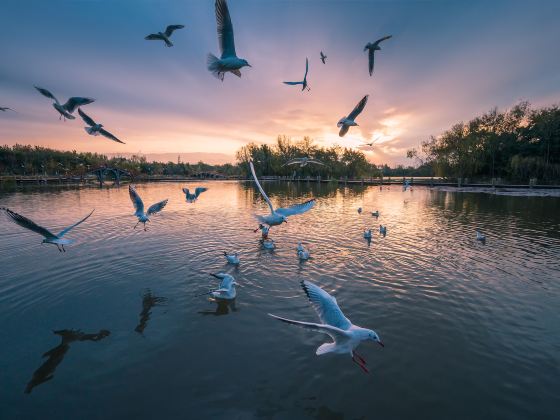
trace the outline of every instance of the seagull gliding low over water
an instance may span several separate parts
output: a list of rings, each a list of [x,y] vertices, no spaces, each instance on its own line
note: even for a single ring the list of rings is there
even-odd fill
[[[172,47],[173,45],[169,38],[173,33],[176,30],[185,28],[184,27],[184,25],[168,25],[164,33],[160,32],[153,34],[151,34],[145,37],[145,40],[160,40],[164,41],[165,45],[168,47]]]
[[[67,102],[63,105],[61,105],[57,98],[49,91],[46,89],[35,86],[36,89],[44,96],[53,100],[54,100],[53,107],[58,111],[60,115],[59,119],[63,118],[68,119],[76,119],[72,114],[78,107],[86,105],[91,103],[95,101],[94,99],[85,97],[73,97],[69,98]]]
[[[325,165],[325,164],[319,160],[307,157],[304,157],[300,158],[295,158],[289,161],[282,165],[282,167],[290,165],[299,165],[300,167],[304,167],[308,165],[309,163],[326,166]]]
[[[186,197],[186,201],[189,203],[192,203],[196,201],[201,193],[206,191],[209,189],[205,187],[197,187],[194,192],[194,194],[190,192],[188,188],[184,188],[181,190],[185,193]]]
[[[101,135],[109,139],[119,143],[126,144],[115,136],[103,128],[103,125],[96,123],[93,119],[83,112],[81,108],[77,110],[79,114],[83,120],[88,126],[83,128],[89,134],[95,136]]]
[[[142,200],[136,191],[134,185],[129,185],[129,193],[130,197],[135,209],[136,210],[134,214],[138,219],[138,223],[133,227],[136,228],[139,223],[143,223],[144,227],[144,230],[146,230],[146,223],[150,220],[148,216],[155,214],[159,212],[167,205],[168,199],[163,200],[149,207],[147,212],[144,212],[144,204]]]
[[[358,126],[355,120],[364,109],[368,99],[369,95],[365,95],[355,107],[349,115],[340,119],[336,126],[340,128],[339,135],[342,138],[348,131],[350,126]]]

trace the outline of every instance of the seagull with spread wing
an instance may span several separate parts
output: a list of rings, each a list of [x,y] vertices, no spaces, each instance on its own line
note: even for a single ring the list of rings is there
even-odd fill
[[[327,57],[323,52],[322,50],[320,53],[320,58],[323,64],[326,64],[326,59]]]
[[[279,225],[283,223],[287,223],[287,217],[293,215],[303,214],[312,208],[315,203],[315,198],[302,203],[290,206],[290,207],[274,209],[272,203],[259,182],[254,169],[253,162],[249,162],[252,174],[256,184],[261,194],[269,206],[271,213],[270,215],[261,216],[257,216],[257,218],[261,224],[265,224],[271,226]]]
[[[5,112],[9,110],[13,112],[17,112],[11,108],[7,107],[0,107],[0,111]]]
[[[225,273],[219,273],[215,274],[210,274],[214,277],[221,280],[219,288],[210,292],[213,297],[217,299],[225,299],[230,300],[235,299],[236,295],[236,287],[238,284],[235,280],[235,278],[229,274]]]
[[[31,220],[7,208],[0,208],[0,210],[4,210],[11,220],[20,226],[39,234],[44,237],[42,243],[55,244],[60,252],[65,252],[64,245],[70,245],[74,240],[65,239],[64,236],[74,228],[82,223],[90,217],[94,210],[93,210],[85,217],[76,223],[64,229],[57,234],[53,233],[47,229],[37,224]]]
[[[300,167],[304,167],[308,165],[309,164],[315,164],[325,166],[325,164],[319,160],[307,157],[303,157],[301,158],[295,158],[289,161],[282,165],[284,168],[284,166],[295,165],[299,165]]]
[[[147,212],[144,212],[144,204],[142,200],[136,191],[135,186],[129,184],[129,194],[132,202],[136,211],[135,211],[134,215],[138,218],[138,223],[134,226],[134,230],[138,225],[139,223],[143,223],[144,227],[144,231],[146,231],[146,223],[150,220],[148,216],[150,216],[159,212],[167,205],[168,199],[166,199],[154,204],[148,208]]]
[[[90,117],[84,112],[81,109],[77,109],[79,114],[83,120],[88,126],[83,129],[89,134],[95,136],[101,135],[109,139],[119,143],[126,144],[115,136],[103,128],[103,125],[97,123]]]
[[[309,70],[308,62],[308,58],[306,58],[306,68],[303,80],[302,81],[294,82],[288,82],[284,81],[283,83],[289,85],[302,85],[302,90],[303,92],[306,88],[309,92],[310,91],[310,87],[309,89],[307,81],[308,68]]]
[[[348,132],[350,126],[358,126],[355,120],[364,109],[368,99],[369,95],[365,95],[348,116],[341,118],[337,124],[340,129],[339,136],[342,137]]]
[[[194,192],[195,193],[190,193],[190,192],[188,188],[184,188],[181,190],[185,193],[186,197],[186,201],[189,203],[192,203],[196,201],[201,193],[202,193],[208,190],[208,188],[204,187],[197,187]]]
[[[381,42],[389,39],[393,37],[390,35],[379,39],[373,43],[369,43],[364,47],[364,51],[368,50],[369,66],[369,73],[371,77],[374,69],[374,52],[382,49],[378,46]]]
[[[168,25],[165,31],[163,32],[158,32],[154,34],[151,34],[145,37],[145,40],[160,40],[164,41],[165,45],[168,47],[172,47],[173,45],[169,38],[173,33],[176,30],[185,28],[184,27],[184,25]]]
[[[316,349],[316,355],[322,355],[328,353],[349,354],[354,362],[363,370],[367,373],[366,362],[355,350],[363,341],[373,341],[384,346],[377,333],[373,330],[362,328],[353,324],[345,316],[339,307],[336,299],[324,290],[311,282],[303,280],[301,285],[315,311],[316,311],[321,323],[297,321],[277,316],[269,313],[269,315],[283,322],[319,332],[330,336],[333,341],[329,343],[325,343]]]
[[[53,107],[58,111],[60,115],[59,119],[63,118],[66,119],[76,119],[72,114],[78,107],[86,105],[91,103],[95,101],[94,99],[85,97],[72,97],[68,99],[66,103],[62,105],[58,100],[51,92],[46,89],[35,86],[36,89],[44,96],[50,99],[54,100]]]
[[[207,63],[208,70],[216,77],[223,81],[226,72],[230,72],[241,78],[240,68],[247,66],[252,67],[245,59],[238,58],[236,54],[234,38],[233,27],[228,7],[226,0],[216,0],[215,5],[218,38],[221,55],[219,59],[212,54],[208,54]]]

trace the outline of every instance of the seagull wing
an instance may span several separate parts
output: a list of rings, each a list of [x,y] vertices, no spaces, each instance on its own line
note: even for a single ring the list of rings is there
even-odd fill
[[[182,190],[184,194],[188,195],[189,193],[189,189],[187,188],[183,188]]]
[[[217,23],[217,31],[221,53],[221,58],[230,57],[236,57],[233,28],[228,7],[226,0],[216,0],[215,6]]]
[[[161,35],[157,34],[150,34],[143,39],[148,40],[166,40]]]
[[[325,324],[336,327],[342,330],[346,330],[351,327],[351,323],[344,315],[339,307],[335,298],[321,288],[310,282],[303,280],[301,285],[307,296],[311,304],[317,313],[322,323]]]
[[[328,335],[332,338],[335,343],[347,340],[350,336],[345,331],[336,327],[329,325],[306,322],[298,321],[293,320],[277,316],[269,313],[268,315],[281,321],[289,324],[301,327],[307,329],[323,333]]]
[[[284,81],[283,83],[289,85],[298,85],[303,84],[303,81],[297,82],[288,82]]]
[[[47,229],[37,224],[31,220],[21,215],[14,212],[7,208],[5,208],[7,215],[17,224],[25,228],[41,235],[47,238],[56,238],[56,235],[55,235]]]
[[[80,115],[84,122],[90,126],[92,126],[96,125],[96,122],[84,112],[80,109],[78,109],[78,114]]]
[[[308,162],[311,163],[312,163],[325,166],[326,165],[322,162],[316,159],[309,159]]]
[[[282,165],[283,167],[285,166],[299,164],[301,163],[301,159],[293,159],[289,161]]]
[[[353,120],[363,111],[367,102],[369,95],[365,95],[352,111],[348,116],[348,119]]]
[[[202,193],[208,190],[208,188],[204,187],[197,187],[195,190],[195,196],[197,197]]]
[[[349,128],[349,126],[348,125],[344,125],[342,124],[339,132],[339,136],[342,137],[348,132]]]
[[[260,184],[256,175],[252,161],[249,162],[250,168],[256,184],[261,194],[269,206],[272,214],[274,211],[273,205]]]
[[[144,211],[144,204],[142,200],[136,191],[134,186],[133,185],[129,185],[129,195],[132,202],[136,211],[135,215],[141,215]]]
[[[72,97],[68,99],[68,100],[63,106],[63,108],[67,110],[69,113],[73,113],[77,107],[89,104],[95,101],[95,100],[91,98],[81,97]]]
[[[185,28],[184,27],[184,25],[168,25],[164,33],[167,37],[170,37],[173,33],[176,30]]]
[[[58,235],[59,238],[61,238],[67,233],[75,227],[82,223],[86,220],[93,214],[94,210],[92,210],[88,215],[76,223],[68,227],[61,231]]]
[[[36,89],[44,96],[53,100],[58,104],[59,104],[59,102],[57,98],[49,91],[46,89],[35,86]]]
[[[373,71],[374,67],[374,51],[375,51],[372,47],[370,50],[369,48],[368,59],[369,59],[368,66],[370,76],[372,76]]]
[[[383,37],[375,41],[373,45],[375,47],[377,47],[381,42],[389,39],[392,38],[392,35],[388,35],[388,36]]]
[[[288,216],[302,214],[313,208],[315,203],[315,199],[311,199],[303,203],[298,204],[285,208],[280,208],[276,209],[276,213],[277,213],[283,216]]]
[[[154,204],[148,208],[147,215],[150,215],[155,214],[161,211],[166,205],[168,201],[168,199],[166,199]]]
[[[306,56],[306,72],[305,70],[304,80],[306,79],[308,72],[309,67],[308,64],[308,59]]]
[[[105,137],[110,139],[116,142],[118,142],[122,144],[126,144],[125,143],[112,134],[106,130],[102,128],[99,131],[99,133]]]

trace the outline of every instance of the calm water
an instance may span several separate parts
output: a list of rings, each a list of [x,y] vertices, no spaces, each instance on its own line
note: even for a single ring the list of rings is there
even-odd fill
[[[276,204],[288,204],[317,196],[317,206],[306,215],[291,217],[289,223],[271,230],[278,247],[274,252],[261,250],[253,214],[269,211],[252,184],[212,182],[196,204],[186,204],[178,183],[138,185],[138,190],[147,205],[169,197],[168,207],[148,224],[149,231],[133,230],[135,219],[126,187],[107,189],[50,189],[0,193],[0,206],[7,206],[54,230],[72,223],[95,208],[93,216],[69,235],[78,241],[63,254],[0,214],[0,365],[0,417],[8,419],[43,418],[115,419],[119,418],[334,419],[451,419],[515,419],[560,418],[560,198],[518,197],[421,189],[405,193],[399,188],[381,191],[372,187],[341,187],[311,184],[264,184]],[[349,357],[337,355],[314,356],[325,337],[280,323],[265,315],[269,312],[302,320],[317,320],[298,283],[303,279],[312,280],[334,294],[348,317],[359,325],[377,330],[386,345],[384,349],[370,342],[359,347],[372,373],[364,375]],[[199,295],[218,283],[206,273],[230,269],[241,285],[234,305],[219,305]],[[363,228],[380,224],[388,225],[387,238],[376,235],[369,246],[362,236]],[[313,259],[299,264],[294,250],[299,239],[311,248]],[[223,250],[240,250],[242,262],[237,270],[225,265]],[[481,227],[489,239],[484,246],[474,241],[474,227]],[[89,335],[66,334],[64,339],[52,331],[78,329]],[[368,213],[376,208],[381,213],[378,222]]]

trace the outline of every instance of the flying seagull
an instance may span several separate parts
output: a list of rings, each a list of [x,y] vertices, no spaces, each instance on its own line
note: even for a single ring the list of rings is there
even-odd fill
[[[69,98],[67,102],[63,105],[61,105],[57,98],[49,91],[46,89],[35,86],[36,89],[44,96],[53,100],[54,100],[53,107],[58,111],[60,115],[59,119],[63,118],[68,119],[76,119],[72,114],[78,107],[86,105],[91,103],[95,101],[94,99],[85,97],[73,97]]]
[[[76,223],[64,229],[57,234],[53,233],[47,229],[37,224],[31,220],[19,214],[18,214],[7,208],[0,208],[0,209],[5,211],[8,216],[18,225],[41,235],[44,237],[42,243],[55,244],[60,252],[65,252],[64,245],[69,245],[74,241],[72,240],[62,238],[74,228],[82,223],[90,217],[94,210],[93,210],[85,217]]]
[[[79,115],[81,116],[83,120],[89,127],[84,127],[85,131],[89,134],[95,136],[101,135],[109,139],[119,143],[126,144],[120,140],[112,134],[104,129],[102,124],[96,123],[93,119],[83,112],[80,107],[78,110]]]
[[[257,179],[252,161],[249,161],[250,167],[256,184],[261,194],[269,206],[271,213],[270,215],[262,216],[257,216],[257,218],[261,224],[265,224],[271,226],[279,225],[282,223],[287,223],[287,216],[296,215],[304,213],[312,208],[315,203],[315,199],[308,200],[308,201],[285,208],[278,208],[275,210],[270,200]]]
[[[7,107],[0,107],[0,111],[4,112],[10,110],[10,111],[17,112],[11,108]]]
[[[303,92],[306,88],[309,92],[310,91],[310,87],[309,89],[307,82],[308,66],[308,58],[306,58],[306,68],[304,77],[302,81],[296,82],[288,82],[284,81],[283,83],[289,85],[297,85],[301,84],[302,86],[302,90]]]
[[[326,334],[332,338],[333,342],[322,344],[316,351],[317,355],[332,353],[349,354],[354,362],[363,370],[367,373],[366,362],[355,350],[361,342],[370,340],[378,343],[382,346],[384,346],[378,335],[375,331],[359,327],[351,323],[344,315],[339,307],[335,298],[321,288],[310,282],[303,280],[301,285],[309,300],[312,306],[315,310],[321,322],[316,323],[297,321],[277,316],[269,313],[269,315],[281,321],[308,329]]]
[[[207,63],[208,70],[216,77],[223,81],[226,72],[230,72],[241,78],[240,69],[245,66],[252,67],[245,59],[241,59],[236,56],[233,27],[226,0],[216,0],[215,5],[218,38],[221,55],[220,60],[212,54],[208,54]]]
[[[197,187],[194,192],[194,194],[189,192],[189,188],[184,188],[181,190],[185,193],[186,197],[186,201],[189,203],[192,203],[196,201],[201,193],[207,191],[208,189],[209,188],[201,187]]]
[[[158,32],[154,34],[151,34],[145,37],[145,40],[160,40],[164,41],[165,45],[168,47],[172,47],[173,45],[169,38],[173,33],[176,30],[185,28],[184,27],[184,25],[169,25],[163,33],[162,32]]]
[[[326,64],[326,61],[325,61],[327,57],[326,54],[325,56],[322,50],[320,53],[320,58],[323,64]]]
[[[348,116],[341,118],[337,124],[337,127],[340,127],[339,136],[342,137],[348,132],[350,126],[358,126],[358,124],[354,121],[357,117],[363,110],[367,102],[369,95],[365,95]]]
[[[378,46],[381,42],[386,40],[392,38],[392,34],[379,39],[373,43],[369,43],[364,47],[364,51],[369,50],[368,56],[369,58],[369,73],[371,77],[373,72],[374,66],[374,53],[376,50],[380,50],[382,49]]]
[[[129,193],[130,197],[135,209],[136,210],[134,214],[138,219],[138,223],[133,227],[136,228],[139,223],[143,223],[145,232],[146,230],[146,223],[150,220],[148,216],[150,216],[159,212],[167,205],[168,199],[163,200],[149,207],[147,212],[144,212],[144,204],[142,200],[136,191],[134,185],[129,185]]]
[[[295,165],[299,165],[300,167],[304,167],[308,164],[315,164],[325,166],[325,164],[320,161],[320,160],[307,157],[302,157],[304,158],[295,158],[287,162],[283,165],[281,166]]]

